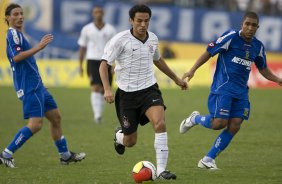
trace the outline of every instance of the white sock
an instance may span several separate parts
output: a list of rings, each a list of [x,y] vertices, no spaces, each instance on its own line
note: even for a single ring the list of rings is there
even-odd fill
[[[157,176],[164,171],[165,171],[167,165],[168,155],[167,135],[167,132],[163,132],[165,133],[155,133],[155,139],[154,146],[156,151],[157,169]]]
[[[101,118],[102,116],[103,111],[105,102],[104,101],[104,97],[102,93],[95,92],[91,92],[91,103],[94,116],[95,119]]]
[[[121,130],[117,132],[116,135],[116,140],[117,138],[116,142],[120,144],[124,145],[123,141],[124,135],[125,134],[121,133]]]
[[[214,160],[210,157],[206,156],[204,156],[203,161],[206,162],[212,162]]]

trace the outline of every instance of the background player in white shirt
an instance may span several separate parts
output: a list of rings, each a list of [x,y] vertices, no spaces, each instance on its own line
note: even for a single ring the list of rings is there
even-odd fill
[[[187,89],[187,83],[182,80],[169,68],[161,57],[158,48],[158,37],[153,33],[147,31],[151,16],[151,9],[145,5],[135,5],[129,10],[130,22],[133,29],[121,32],[112,38],[106,45],[100,68],[100,73],[105,92],[104,94],[105,100],[109,103],[114,103],[114,96],[110,85],[108,81],[108,68],[107,64],[112,65],[115,63],[116,82],[118,87],[115,97],[116,112],[121,126],[116,129],[115,140],[114,145],[116,150],[119,154],[123,154],[126,147],[131,147],[135,145],[137,141],[137,131],[138,125],[146,125],[150,120],[155,131],[155,140],[154,144],[156,152],[157,168],[157,174],[159,179],[176,179],[176,175],[166,170],[168,155],[167,135],[165,122],[164,103],[154,75],[154,65],[156,66],[179,86],[184,90]]]
[[[86,25],[82,28],[80,37],[79,38],[78,43],[80,47],[79,51],[80,73],[82,77],[84,72],[83,69],[83,61],[86,54],[87,64],[87,73],[90,80],[91,88],[92,92],[91,93],[91,103],[94,116],[95,123],[101,123],[101,120],[104,107],[104,99],[103,94],[104,92],[101,79],[100,80],[99,69],[104,48],[106,44],[116,33],[115,29],[112,25],[104,23],[103,19],[104,11],[102,7],[97,6],[92,9],[93,22]],[[109,67],[109,80],[111,84],[112,78],[111,67]]]

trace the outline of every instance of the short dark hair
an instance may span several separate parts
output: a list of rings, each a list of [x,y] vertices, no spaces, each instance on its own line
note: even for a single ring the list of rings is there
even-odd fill
[[[147,6],[143,4],[139,4],[134,6],[129,10],[129,17],[133,20],[135,16],[135,15],[137,12],[144,13],[148,13],[150,18],[151,18],[151,13],[152,15],[151,9]]]
[[[246,12],[244,16],[243,17],[242,21],[243,21],[247,18],[250,18],[257,19],[257,20],[259,24],[259,15],[258,17],[257,13],[250,11],[251,12]]]
[[[11,11],[16,8],[20,8],[22,7],[18,4],[12,3],[8,5],[5,10],[5,17],[8,16],[12,15],[11,14]],[[5,18],[6,23],[9,25],[8,22],[9,21]]]

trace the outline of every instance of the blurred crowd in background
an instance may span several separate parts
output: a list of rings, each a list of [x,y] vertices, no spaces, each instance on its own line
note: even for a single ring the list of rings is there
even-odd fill
[[[205,8],[217,10],[234,11],[240,11],[244,12],[249,10],[257,12],[257,13],[265,15],[280,16],[282,15],[282,0],[114,0],[117,1],[136,3],[161,4],[164,4],[184,7],[189,8]]]

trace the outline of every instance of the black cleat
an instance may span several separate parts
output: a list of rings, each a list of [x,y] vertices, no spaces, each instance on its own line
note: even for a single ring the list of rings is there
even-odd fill
[[[116,137],[116,133],[120,131],[122,132],[122,128],[121,127],[117,127],[115,131],[114,142],[114,146],[117,153],[121,155],[124,154],[125,150],[125,146],[116,142],[117,141]]]
[[[13,158],[11,157],[12,158],[7,158],[3,157],[2,152],[0,155],[0,164],[3,164],[7,167],[11,168],[15,168],[16,166]]]
[[[176,180],[176,178],[177,176],[169,171],[164,171],[161,173],[160,174],[158,177],[158,179],[163,180]]]
[[[84,153],[78,153],[70,152],[71,154],[70,158],[69,158],[65,160],[61,158],[60,157],[60,161],[62,165],[67,165],[72,162],[79,162],[85,158],[86,156],[86,154]]]

